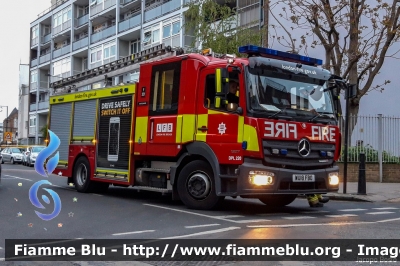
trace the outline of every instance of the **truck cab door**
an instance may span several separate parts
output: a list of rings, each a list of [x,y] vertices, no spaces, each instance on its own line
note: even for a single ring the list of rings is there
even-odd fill
[[[197,104],[196,134],[195,135],[196,141],[206,142],[212,148],[218,159],[220,164],[233,164],[242,163],[243,158],[242,151],[243,124],[244,122],[243,116],[234,111],[229,111],[226,96],[229,90],[229,86],[219,86],[217,81],[221,82],[222,77],[218,74],[218,70],[214,69],[205,69],[200,74],[198,99]],[[238,74],[230,73],[229,78],[233,81],[240,83],[241,79]],[[239,105],[245,100],[240,98],[240,94],[241,90],[239,90]]]

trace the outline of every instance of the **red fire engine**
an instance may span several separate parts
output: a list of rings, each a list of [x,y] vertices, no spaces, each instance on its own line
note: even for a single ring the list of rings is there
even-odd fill
[[[333,88],[341,84],[339,80],[317,65],[322,65],[322,60],[249,45],[238,48],[240,53],[248,57],[217,56],[210,51],[202,53],[184,53],[182,49],[174,51],[169,47],[159,46],[51,84],[56,93],[50,99],[49,129],[60,138],[59,163],[54,173],[67,177],[79,192],[104,191],[111,185],[172,194],[173,198],[182,200],[187,207],[198,209],[211,209],[226,196],[259,199],[267,205],[284,206],[294,201],[298,194],[324,193],[338,191],[338,166],[334,163],[340,156],[341,138],[335,111],[338,97],[334,97]],[[140,68],[138,81],[130,84],[117,78],[129,68]],[[105,88],[80,91],[80,86],[100,79],[105,80]]]

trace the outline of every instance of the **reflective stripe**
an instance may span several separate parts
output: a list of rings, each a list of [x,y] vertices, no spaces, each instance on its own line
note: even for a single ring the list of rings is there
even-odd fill
[[[177,117],[176,124],[176,138],[175,142],[177,143],[181,143],[182,137],[182,123],[183,117],[182,115],[178,115]]]
[[[307,199],[310,204],[315,204],[319,202],[319,200],[317,196],[318,195],[312,194],[311,195],[307,195]]]
[[[135,131],[135,143],[138,143],[140,137],[142,143],[146,143],[147,141],[148,120],[148,117],[138,117],[136,118]]]
[[[247,150],[250,151],[257,151],[257,153],[260,149],[259,148],[259,144],[258,140],[257,133],[256,129],[252,126],[244,124],[243,137],[243,141],[247,141]]]
[[[239,116],[238,119],[238,130],[237,141],[238,143],[242,143],[243,142],[243,138],[244,122],[244,118],[243,116]]]
[[[184,114],[183,117],[182,137],[181,139],[182,143],[193,141],[195,137],[194,136],[196,131],[195,130],[196,125],[195,121],[195,117],[197,117],[193,114]]]

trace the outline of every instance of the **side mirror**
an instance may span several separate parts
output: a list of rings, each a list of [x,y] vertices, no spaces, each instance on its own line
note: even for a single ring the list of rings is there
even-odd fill
[[[243,111],[242,107],[238,107],[236,110],[236,114],[237,113],[240,115],[244,114],[243,113]]]

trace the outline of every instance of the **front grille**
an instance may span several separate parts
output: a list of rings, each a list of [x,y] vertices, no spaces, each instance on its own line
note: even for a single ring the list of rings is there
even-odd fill
[[[333,164],[333,157],[323,157],[320,155],[320,151],[331,152],[335,153],[335,145],[333,144],[310,142],[311,153],[306,157],[299,156],[298,147],[298,141],[283,141],[267,140],[263,140],[264,159],[267,164],[272,166],[281,167],[289,169],[301,170],[316,169],[320,169],[325,168]],[[276,154],[272,154],[272,149],[287,149],[287,155]]]

